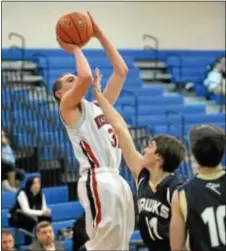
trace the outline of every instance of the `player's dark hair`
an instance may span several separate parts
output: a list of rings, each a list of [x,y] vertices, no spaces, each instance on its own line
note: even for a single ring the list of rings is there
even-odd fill
[[[156,142],[157,147],[156,152],[157,153],[163,158],[163,162],[162,169],[166,172],[173,172],[179,167],[181,163],[185,158],[185,153],[186,151],[184,145],[176,138],[172,136],[166,135],[160,135],[158,136],[153,138],[152,140]]]
[[[192,128],[190,132],[190,136],[191,148],[193,154],[197,162],[200,166],[207,167],[213,167],[213,168],[219,165],[222,160],[225,150],[225,133],[223,130],[216,126],[210,125],[200,125],[202,126],[197,126]]]
[[[56,91],[60,90],[62,86],[62,82],[61,78],[65,75],[70,73],[64,73],[58,77],[54,83],[52,88],[52,92],[54,97],[58,104],[60,103],[60,101],[59,97],[56,96]]]
[[[58,104],[60,103],[60,99],[56,96],[56,91],[60,90],[61,86],[61,80],[59,79],[57,79],[54,84],[52,88],[53,95]]]

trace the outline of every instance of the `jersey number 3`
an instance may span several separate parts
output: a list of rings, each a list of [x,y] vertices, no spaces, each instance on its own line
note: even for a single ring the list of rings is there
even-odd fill
[[[208,228],[210,237],[211,245],[213,248],[216,247],[221,246],[226,244],[225,238],[226,234],[225,223],[226,210],[226,206],[224,205],[222,205],[216,208],[210,207],[206,208],[201,215],[202,217],[203,222],[208,225]]]
[[[156,240],[157,239],[161,240],[163,239],[159,234],[157,230],[158,220],[156,217],[152,218],[149,220],[148,219],[146,216],[145,218],[148,229],[149,234],[152,240]]]
[[[112,147],[116,148],[118,145],[117,138],[112,128],[109,128],[108,131],[109,135],[110,134],[112,139],[111,142]]]

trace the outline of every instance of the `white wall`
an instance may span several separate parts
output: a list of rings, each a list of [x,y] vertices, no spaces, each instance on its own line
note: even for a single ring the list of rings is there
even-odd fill
[[[161,2],[129,2],[107,3],[69,2],[65,3],[59,2],[2,2],[2,47],[9,47],[12,43],[8,38],[9,32],[17,32],[24,35],[26,39],[26,47],[58,47],[55,41],[55,24],[59,16],[63,13],[71,11],[84,11],[88,10],[92,13],[96,20],[109,36],[114,43],[119,48],[142,48],[144,44],[141,37],[145,33],[150,33],[160,39],[160,48],[165,49],[225,49],[225,3],[221,2],[171,2],[167,3]],[[91,41],[87,46],[88,48],[99,47],[99,44],[95,41]],[[12,42],[16,43],[16,40]]]

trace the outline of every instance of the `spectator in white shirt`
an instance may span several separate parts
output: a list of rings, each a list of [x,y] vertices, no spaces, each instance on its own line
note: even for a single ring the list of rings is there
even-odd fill
[[[1,145],[2,149],[1,162],[1,171],[2,177],[1,175],[2,183],[2,187],[4,191],[15,191],[15,193],[18,189],[17,188],[20,184],[24,177],[24,171],[20,170],[21,169],[16,168],[16,158],[11,146],[8,138],[5,132],[2,129],[1,136]]]
[[[220,57],[222,58],[218,59],[213,68],[212,71],[210,71],[206,79],[205,78],[204,85],[209,89],[207,90],[211,93],[226,95],[225,88],[225,79],[223,76],[225,72],[225,57]]]
[[[9,212],[9,225],[12,227],[21,228],[31,233],[37,223],[43,221],[47,221],[51,222],[51,210],[47,207],[44,193],[42,192],[40,178],[36,176],[33,176],[28,179],[26,183],[24,188],[19,190],[16,196],[16,201],[14,205]],[[32,239],[28,235],[24,243],[27,245],[31,243]]]

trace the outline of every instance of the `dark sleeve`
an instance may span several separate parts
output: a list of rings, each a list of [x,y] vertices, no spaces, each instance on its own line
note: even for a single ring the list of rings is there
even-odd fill
[[[145,179],[146,180],[149,175],[149,171],[145,168],[142,168],[138,176],[137,183],[140,184],[138,183],[142,180],[140,179]]]

